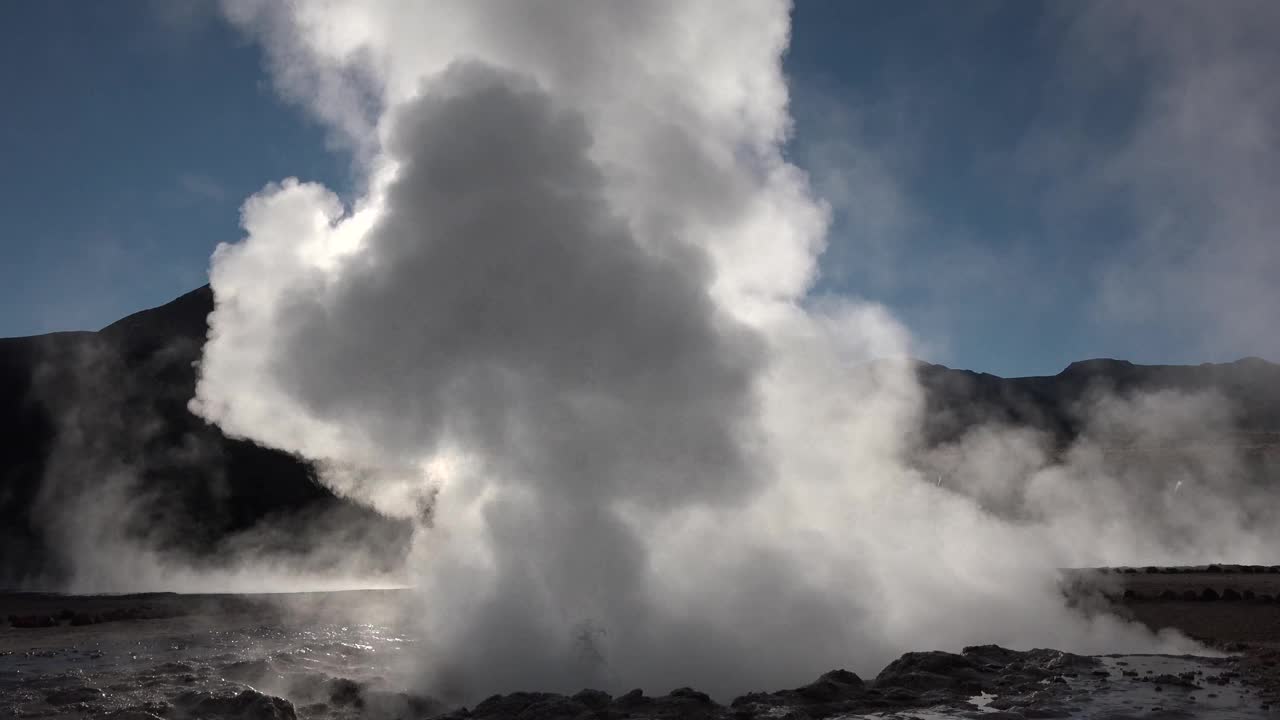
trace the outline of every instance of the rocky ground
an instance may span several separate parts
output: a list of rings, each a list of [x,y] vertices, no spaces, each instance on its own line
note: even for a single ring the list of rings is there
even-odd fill
[[[403,691],[406,681],[390,676],[391,657],[412,642],[378,629],[398,604],[394,591],[263,596],[189,596],[164,594],[82,597],[30,594],[0,594],[0,616],[10,620],[0,632],[0,712],[18,717],[113,718],[117,720],[348,718],[440,718],[444,720],[691,718],[709,720],[981,717],[996,720],[1053,717],[1269,718],[1280,693],[1280,572],[1228,567],[1073,571],[1066,586],[1091,589],[1110,599],[1114,611],[1155,627],[1174,627],[1234,656],[1215,658],[1152,656],[1085,657],[1047,649],[1017,651],[994,646],[969,647],[958,653],[933,651],[907,653],[870,678],[837,668],[798,688],[750,693],[723,704],[690,687],[652,696],[639,689],[613,696],[594,689],[567,695],[527,691],[495,696],[461,709]],[[336,617],[350,617],[357,609],[365,623],[329,622]]]
[[[908,714],[914,710],[928,710],[934,714],[957,716],[1003,710],[999,717],[1023,717],[1022,709],[1034,707],[1037,717],[1066,717],[1079,708],[1080,698],[1066,679],[1096,674],[1100,677],[1110,675],[1099,660],[1050,650],[1018,652],[994,646],[969,647],[959,654],[933,651],[907,653],[883,669],[874,679],[865,680],[847,670],[834,670],[801,687],[781,691],[751,693],[737,698],[726,706],[715,703],[706,694],[685,687],[660,697],[649,697],[638,689],[614,698],[597,691],[585,691],[572,696],[537,693],[518,693],[489,698],[471,709],[453,712],[448,717],[486,720],[504,718],[788,718],[792,719],[842,717],[882,713]]]

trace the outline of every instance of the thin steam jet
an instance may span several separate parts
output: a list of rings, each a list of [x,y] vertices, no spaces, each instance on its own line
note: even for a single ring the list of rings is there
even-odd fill
[[[317,460],[334,490],[389,512],[423,518],[412,567],[425,640],[421,671],[432,691],[466,698],[504,690],[697,686],[718,696],[797,683],[836,666],[869,672],[905,649],[992,642],[1080,651],[1156,650],[1194,647],[1178,636],[1156,636],[1109,616],[1084,617],[1063,605],[1056,569],[1152,552],[1164,559],[1263,547],[1255,526],[1228,530],[1187,521],[1170,530],[1123,486],[1124,476],[1081,447],[1065,460],[1050,456],[1037,439],[994,427],[922,462],[914,455],[923,404],[907,332],[882,306],[854,299],[810,299],[829,213],[782,151],[791,129],[781,59],[789,34],[786,2],[281,3],[237,0],[225,4],[226,16],[265,46],[279,91],[310,109],[353,149],[366,173],[365,192],[348,207],[326,188],[289,178],[245,202],[243,241],[218,248],[210,271],[216,302],[193,410],[236,435]],[[1017,513],[987,510],[998,487],[956,493],[950,481],[987,476],[1032,483]],[[1104,531],[1128,511],[1165,535]],[[1119,408],[1107,417],[1151,425]],[[1211,518],[1221,520],[1234,506],[1224,499]]]

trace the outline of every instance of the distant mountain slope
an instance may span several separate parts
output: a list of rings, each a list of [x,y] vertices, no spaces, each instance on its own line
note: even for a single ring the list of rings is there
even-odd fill
[[[1123,360],[1097,359],[1075,362],[1055,376],[1008,378],[922,363],[916,371],[926,394],[925,444],[953,441],[968,429],[985,422],[1035,428],[1051,435],[1060,446],[1069,443],[1083,430],[1091,401],[1104,394],[1121,397],[1163,391],[1188,393],[1213,392],[1223,398],[1235,414],[1230,432],[1280,434],[1280,366],[1255,357],[1228,363],[1187,366],[1161,365],[1137,365]]]
[[[352,545],[353,552],[366,553],[375,564],[394,565],[407,544],[410,527],[338,498],[315,480],[310,466],[289,455],[230,438],[186,410],[196,382],[194,363],[199,359],[214,301],[207,285],[160,307],[130,315],[98,331],[0,339],[0,587],[35,579],[57,583],[79,558],[118,538],[132,538],[194,558],[227,559],[235,549],[297,556],[313,542]]]
[[[336,497],[314,479],[312,468],[294,457],[229,438],[187,411],[214,298],[207,285],[156,308],[130,315],[98,331],[0,339],[0,587],[35,578],[57,581],[86,554],[102,553],[102,545],[118,537],[141,539],[150,547],[172,548],[190,558],[225,558],[246,550],[298,555],[320,543],[365,554],[373,564],[394,565],[406,547],[411,528]],[[1190,366],[1143,366],[1117,360],[1077,361],[1055,376],[1008,378],[922,363],[915,367],[927,401],[920,441],[928,448],[955,441],[975,427],[989,423],[1039,429],[1061,449],[1084,431],[1091,399],[1105,393],[1117,396],[1164,390],[1219,393],[1235,411],[1230,432],[1261,438],[1263,447],[1280,447],[1280,366],[1254,357],[1231,363]]]

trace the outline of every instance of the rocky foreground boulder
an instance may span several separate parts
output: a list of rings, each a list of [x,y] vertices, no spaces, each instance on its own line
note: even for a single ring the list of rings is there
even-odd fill
[[[753,718],[821,719],[854,714],[931,709],[959,714],[980,711],[976,701],[985,696],[989,707],[1001,710],[990,717],[1063,717],[1071,712],[1064,678],[1094,673],[1105,674],[1098,659],[1045,649],[1021,652],[990,645],[965,648],[960,654],[937,651],[907,653],[883,669],[874,680],[866,681],[847,669],[831,670],[805,686],[772,692],[751,692],[723,706],[697,690],[683,688],[652,698],[638,688],[615,698],[599,690],[584,690],[573,695],[537,692],[521,692],[493,696],[470,708],[458,709],[438,717],[450,720],[536,720],[583,719],[620,720],[628,718],[719,720],[747,720]]]

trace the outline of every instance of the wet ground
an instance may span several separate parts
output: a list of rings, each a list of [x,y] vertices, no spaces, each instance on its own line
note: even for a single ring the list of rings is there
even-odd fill
[[[0,714],[18,717],[112,717],[137,720],[153,717],[269,718],[424,717],[444,710],[402,690],[412,685],[401,675],[414,642],[397,628],[391,591],[269,596],[188,596],[170,595],[68,597],[15,593],[0,597],[0,609],[6,610],[10,626],[0,631]],[[44,627],[12,627],[16,619],[19,625],[36,624]]]
[[[448,707],[413,692],[415,678],[405,675],[417,644],[398,616],[396,590],[263,596],[148,595],[76,597],[28,594],[0,594],[0,616],[9,618],[0,629],[0,716],[132,720],[351,718],[379,720],[444,717],[451,720],[681,718],[748,720],[755,718],[985,718],[992,720],[1045,717],[1250,719],[1280,716],[1268,700],[1276,691],[1280,651],[1265,644],[1237,644],[1241,656],[1212,658],[1155,656],[1082,657],[1045,649],[1021,652],[990,646],[968,648],[961,654],[938,652],[908,653],[871,679],[835,670],[800,688],[745,695],[724,706],[687,687],[654,697],[635,690],[615,697],[594,690],[567,696],[545,693],[516,693],[490,698],[469,708]],[[1131,599],[1120,611],[1151,610],[1161,601]],[[1214,615],[1227,605],[1197,604]],[[1235,607],[1257,611],[1263,604],[1238,603]],[[1177,608],[1175,613],[1194,614],[1195,608]]]

